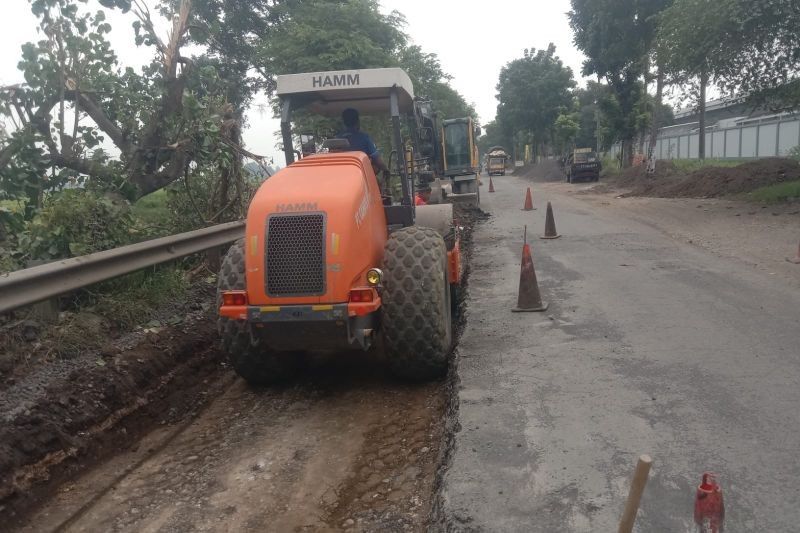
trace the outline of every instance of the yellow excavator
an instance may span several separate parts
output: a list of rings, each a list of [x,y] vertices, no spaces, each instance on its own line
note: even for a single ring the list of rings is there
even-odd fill
[[[418,99],[415,103],[415,111],[420,150],[419,154],[407,155],[407,162],[415,167],[421,178],[421,185],[431,187],[431,203],[458,202],[468,202],[479,206],[480,196],[479,181],[480,165],[476,140],[480,133],[480,129],[471,117],[439,120],[430,101]]]

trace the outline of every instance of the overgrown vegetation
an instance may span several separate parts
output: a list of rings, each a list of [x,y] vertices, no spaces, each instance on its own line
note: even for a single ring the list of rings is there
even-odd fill
[[[383,13],[377,0],[97,0],[102,8],[87,0],[28,0],[38,23],[38,40],[22,46],[19,67],[24,82],[0,88],[0,274],[42,262],[86,254],[159,236],[242,218],[260,179],[243,167],[244,158],[264,162],[242,144],[243,115],[257,94],[273,95],[277,74],[307,71],[402,66],[413,79],[417,95],[428,96],[443,116],[475,116],[474,110],[453,87],[437,56],[409,42],[403,17],[399,12]],[[68,311],[79,306],[111,319],[115,327],[125,328],[149,318],[151,311],[187,287],[183,267],[188,264],[152,269],[86,290],[66,300]],[[130,45],[149,50],[152,60],[140,70],[121,63],[108,38],[113,29],[106,15],[112,10],[127,16],[136,34]],[[389,145],[387,121],[364,119],[379,144]],[[299,114],[297,132],[324,126],[334,134],[339,124],[310,123]]]
[[[382,14],[377,0],[255,0],[98,0],[104,9],[92,12],[86,0],[30,0],[31,11],[38,19],[41,39],[23,46],[19,67],[25,83],[0,88],[0,268],[7,271],[35,261],[67,257],[123,244],[157,234],[186,230],[243,217],[257,181],[242,166],[243,157],[261,160],[242,145],[243,113],[258,92],[273,94],[276,74],[319,70],[403,66],[413,78],[418,94],[431,97],[444,116],[474,116],[474,111],[452,87],[436,56],[410,44],[404,30],[405,21],[401,13]],[[107,37],[113,29],[105,17],[108,9],[127,14],[135,31],[135,45],[151,50],[153,60],[139,71],[119,63]],[[385,120],[370,124],[378,140],[389,137]],[[171,21],[171,29],[163,34],[157,30],[159,16]],[[190,48],[198,52],[191,57],[183,51]],[[85,213],[87,221],[81,221],[76,213]]]
[[[569,13],[570,24],[574,32],[574,42],[588,56],[583,66],[583,75],[596,75],[605,80],[613,97],[614,118],[609,123],[613,125],[613,141],[621,141],[623,145],[623,164],[629,167],[633,159],[634,139],[646,126],[642,112],[647,100],[646,86],[650,78],[649,69],[657,28],[657,14],[670,4],[672,0],[571,0],[572,9]],[[661,104],[658,94],[650,115],[657,119]],[[654,127],[658,120],[653,120]]]

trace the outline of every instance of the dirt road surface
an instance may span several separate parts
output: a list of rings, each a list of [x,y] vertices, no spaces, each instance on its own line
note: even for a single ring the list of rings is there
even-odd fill
[[[419,530],[430,516],[443,433],[446,394],[444,384],[400,385],[385,375],[380,364],[361,356],[347,354],[315,365],[301,381],[285,388],[254,390],[229,374],[222,376],[231,383],[198,417],[151,432],[144,440],[70,484],[63,486],[55,498],[29,521],[23,531],[240,531]]]
[[[648,452],[655,460],[639,513],[637,531],[693,532],[693,494],[704,470],[717,471],[725,494],[727,531],[796,531],[800,520],[797,451],[800,447],[800,310],[800,269],[783,261],[791,252],[792,218],[776,230],[791,238],[784,253],[778,240],[735,254],[734,236],[759,215],[731,215],[712,229],[691,225],[709,221],[687,200],[675,210],[655,202],[575,193],[590,186],[532,182],[511,176],[494,178],[495,194],[483,194],[482,205],[492,218],[476,230],[468,304],[471,312],[459,346],[459,430],[443,489],[444,513],[452,531],[502,531],[583,532],[616,530],[637,456]],[[551,303],[545,314],[511,314],[516,301],[523,228],[527,224],[543,298]],[[546,200],[553,202],[560,239],[545,242],[535,237],[543,231]],[[522,212],[525,187],[532,186],[536,211]],[[759,254],[758,247],[775,250],[769,255]],[[698,212],[691,220],[686,213],[691,208]],[[708,237],[694,242],[691,234]]]

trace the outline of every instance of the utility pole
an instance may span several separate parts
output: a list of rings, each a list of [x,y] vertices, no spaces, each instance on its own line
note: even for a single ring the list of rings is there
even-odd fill
[[[708,71],[705,65],[702,68],[700,78],[699,105],[699,133],[698,156],[701,161],[705,160],[706,118],[706,86],[708,83]]]

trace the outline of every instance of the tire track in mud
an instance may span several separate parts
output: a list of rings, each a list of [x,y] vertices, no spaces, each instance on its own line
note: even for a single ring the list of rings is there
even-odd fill
[[[414,385],[395,382],[383,373],[380,363],[348,354],[349,360],[329,360],[312,369],[306,380],[283,389],[253,390],[238,380],[190,422],[156,430],[130,449],[101,464],[71,484],[63,485],[51,502],[34,515],[22,531],[265,530],[313,530],[346,529],[352,524],[354,530],[420,530],[427,523],[432,503],[433,486],[443,429],[441,414],[446,397],[441,383]]]
[[[206,406],[161,404],[163,412],[173,411],[167,421],[151,411],[150,433],[131,431],[127,446],[117,440],[98,457],[97,465],[70,481],[64,476],[52,484],[56,493],[18,527],[23,531],[188,531],[200,530],[275,531],[420,531],[439,523],[439,487],[449,459],[456,425],[456,365],[455,361],[445,382],[414,384],[399,382],[387,374],[386,363],[369,354],[344,354],[315,359],[296,382],[282,387],[253,390],[221,367],[205,378],[206,388],[215,396]],[[469,259],[471,226],[483,216],[480,211],[459,211],[464,229],[464,248]],[[456,339],[464,324],[464,302],[460,303]]]
[[[134,347],[98,360],[89,367],[77,368],[68,373],[51,375],[33,376],[38,382],[34,388],[26,382],[2,391],[4,407],[0,413],[3,422],[0,426],[0,518],[6,524],[15,525],[32,509],[36,508],[61,484],[130,445],[159,424],[176,423],[195,412],[213,396],[214,385],[208,386],[209,380],[221,371],[219,354],[207,348],[212,335],[204,330],[214,324],[209,319],[195,319],[188,324],[189,329],[197,328],[201,333],[168,329],[160,336],[149,336]]]

